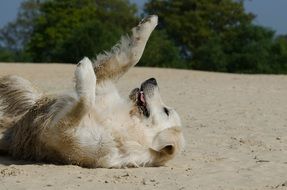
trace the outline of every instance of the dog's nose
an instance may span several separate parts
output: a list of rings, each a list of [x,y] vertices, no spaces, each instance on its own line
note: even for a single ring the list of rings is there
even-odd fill
[[[146,81],[146,82],[154,85],[157,85],[157,82],[155,78],[151,78]]]

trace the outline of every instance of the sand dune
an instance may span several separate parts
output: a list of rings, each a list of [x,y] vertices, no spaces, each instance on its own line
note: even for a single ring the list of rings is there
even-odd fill
[[[157,77],[163,98],[167,104],[174,106],[181,115],[187,144],[184,152],[164,167],[154,168],[112,169],[88,169],[75,166],[60,166],[38,163],[32,163],[14,160],[8,157],[0,156],[0,190],[9,189],[101,189],[156,189],[173,190],[208,189],[212,190],[221,189],[229,190],[234,189],[287,189],[287,75],[239,75],[168,69],[140,68],[134,68],[122,79],[118,85],[123,95],[127,95],[134,86],[138,86],[140,82],[150,77]],[[44,91],[52,91],[67,90],[72,88],[72,83],[74,66],[61,64],[0,64],[0,75],[15,74],[28,78]]]

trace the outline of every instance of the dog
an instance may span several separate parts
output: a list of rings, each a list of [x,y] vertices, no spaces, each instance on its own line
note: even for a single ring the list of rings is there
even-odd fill
[[[84,58],[77,64],[75,71],[75,87],[72,93],[49,95],[42,94],[36,90],[29,81],[17,76],[7,76],[0,78],[0,150],[18,159],[29,160],[59,164],[70,164],[93,168],[99,167],[108,168],[143,167],[161,166],[176,156],[182,149],[184,145],[184,138],[182,133],[180,117],[174,109],[165,105],[161,98],[157,81],[153,77],[145,81],[139,87],[132,90],[128,98],[121,98],[115,86],[120,77],[124,74],[140,60],[150,35],[158,23],[158,17],[154,15],[145,18],[133,29],[131,35],[123,36],[117,45],[109,52],[98,55],[94,61]]]

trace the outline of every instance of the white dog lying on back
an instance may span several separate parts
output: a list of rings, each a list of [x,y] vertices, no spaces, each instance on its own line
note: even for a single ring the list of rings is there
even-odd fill
[[[93,64],[87,57],[78,63],[75,73],[76,84],[74,94],[58,95],[42,95],[34,89],[28,81],[16,76],[8,76],[0,79],[0,100],[2,109],[0,111],[0,148],[1,152],[7,152],[16,158],[65,164],[75,164],[86,167],[104,167],[111,168],[149,166],[159,166],[164,164],[175,156],[182,149],[184,141],[180,127],[181,123],[178,115],[175,110],[163,104],[156,80],[152,78],[142,83],[140,88],[135,88],[131,93],[128,101],[120,97],[114,83],[133,66],[138,62],[143,52],[148,39],[157,24],[158,16],[149,16],[141,21],[139,25],[132,29],[132,35],[128,37],[122,37],[121,41],[113,48],[111,52],[104,55],[99,55]]]

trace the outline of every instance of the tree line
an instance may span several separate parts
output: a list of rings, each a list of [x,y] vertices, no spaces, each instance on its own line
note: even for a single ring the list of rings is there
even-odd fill
[[[287,35],[276,36],[272,29],[254,24],[255,15],[244,10],[244,0],[149,0],[145,5],[142,15],[138,17],[138,11],[136,5],[127,0],[24,0],[21,5],[16,19],[0,29],[0,61],[11,62],[50,62],[75,63],[85,56],[93,58],[98,54],[110,49],[119,40],[120,36],[124,34],[137,24],[143,15],[154,14],[160,15],[158,29],[153,32],[139,65],[143,66],[179,68],[236,73],[264,73],[287,74]]]

